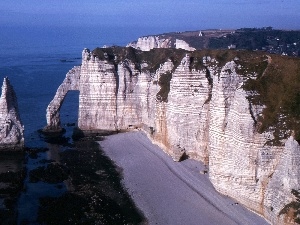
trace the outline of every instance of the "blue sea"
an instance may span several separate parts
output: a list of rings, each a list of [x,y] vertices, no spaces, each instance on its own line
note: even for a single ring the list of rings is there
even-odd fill
[[[81,61],[81,53],[84,48],[92,49],[106,45],[119,45],[124,46],[129,42],[137,39],[140,35],[147,34],[140,31],[128,28],[112,28],[90,27],[80,28],[74,27],[62,28],[24,27],[0,27],[0,80],[7,76],[10,80],[14,88],[18,98],[20,112],[22,120],[25,126],[26,145],[32,145],[31,136],[36,130],[41,128],[46,125],[45,112],[47,106],[53,97],[59,85],[63,80],[69,69],[76,65],[80,65]],[[77,119],[78,100],[78,93],[70,93],[65,101],[62,111],[62,122],[72,122]],[[64,63],[60,60],[66,60]]]
[[[84,48],[92,49],[106,45],[115,45],[124,46],[129,42],[137,39],[139,36],[151,34],[160,32],[160,29],[141,29],[126,27],[57,27],[0,27],[0,81],[2,82],[4,77],[8,77],[15,90],[17,97],[21,119],[25,127],[25,143],[26,147],[45,147],[50,148],[50,152],[40,153],[37,159],[27,158],[25,166],[27,170],[27,176],[24,182],[24,190],[20,195],[18,202],[18,222],[27,221],[27,224],[36,224],[37,211],[39,206],[38,199],[46,193],[50,196],[60,196],[65,190],[65,188],[58,188],[42,182],[32,184],[28,180],[28,173],[33,169],[37,168],[41,159],[49,159],[49,153],[51,156],[51,148],[55,148],[39,138],[38,130],[43,128],[46,124],[46,108],[54,96],[57,88],[63,80],[67,72],[74,66],[81,64],[81,53]],[[78,113],[78,92],[70,92],[67,96],[61,110],[61,118],[62,124],[73,123],[77,123]]]
[[[81,53],[84,48],[93,49],[105,45],[110,46],[115,45],[124,46],[131,41],[137,40],[140,36],[164,32],[159,28],[110,27],[93,27],[0,27],[0,80],[7,76],[13,85],[18,98],[20,112],[22,120],[25,126],[25,137],[26,145],[32,145],[31,136],[36,130],[41,128],[46,125],[45,113],[47,106],[53,97],[58,87],[63,80],[66,74],[73,66],[81,64]],[[63,123],[77,120],[78,98],[78,93],[69,93],[63,106],[61,118]],[[64,63],[60,60],[66,60]]]

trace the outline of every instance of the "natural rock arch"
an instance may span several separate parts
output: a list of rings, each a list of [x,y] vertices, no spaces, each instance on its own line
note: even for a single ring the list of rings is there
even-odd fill
[[[49,104],[46,111],[47,126],[42,130],[45,132],[58,132],[62,131],[62,129],[60,119],[60,109],[66,96],[69,91],[79,91],[79,84],[81,67],[79,66],[75,66],[67,73],[65,78],[64,80],[57,90],[55,95],[53,99]]]

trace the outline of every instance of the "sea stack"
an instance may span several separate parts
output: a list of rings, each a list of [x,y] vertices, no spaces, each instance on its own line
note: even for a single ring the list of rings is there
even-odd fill
[[[8,78],[6,77],[3,81],[1,98],[0,99],[0,150],[2,151],[17,150],[21,150],[24,146],[24,127],[20,119],[18,106],[17,99],[15,92],[12,85],[10,83]]]

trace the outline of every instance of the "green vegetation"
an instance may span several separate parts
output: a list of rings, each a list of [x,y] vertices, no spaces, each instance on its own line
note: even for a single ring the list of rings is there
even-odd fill
[[[242,55],[242,52],[238,52],[233,50],[204,50],[200,51],[195,51],[191,53],[190,52],[191,64],[191,68],[194,69],[199,70],[207,68],[205,67],[207,66],[203,64],[203,58],[211,57],[217,60],[217,62],[209,62],[208,65],[216,65],[220,67],[224,66],[227,62],[231,61],[238,55]]]
[[[291,210],[292,210],[294,222],[298,224],[300,224],[300,195],[299,191],[292,189],[291,193],[296,197],[296,200],[291,202],[284,207],[279,213],[279,215],[283,215],[284,214],[288,215]]]
[[[294,131],[295,140],[300,140],[300,96],[299,92],[300,88],[300,59],[296,58],[291,58],[272,55],[272,59],[268,59],[271,61],[269,64],[265,61],[258,62],[255,65],[255,60],[246,62],[241,62],[245,75],[245,71],[256,71],[259,76],[255,79],[248,79],[244,86],[245,90],[257,92],[259,94],[248,98],[253,104],[264,105],[267,107],[263,109],[263,114],[259,121],[260,125],[258,129],[259,132],[270,131],[274,131],[274,139],[270,144],[280,145],[281,144],[280,140],[284,139],[291,135],[291,131]]]
[[[235,32],[226,35],[222,37],[213,37],[209,39],[208,47],[214,49],[222,49],[226,48],[231,44],[235,45],[237,49],[256,50],[256,49],[268,51],[270,53],[280,54],[284,52],[289,55],[299,56],[300,32],[298,31],[272,30],[274,29],[268,27],[263,29],[251,28],[245,28],[237,30]],[[293,44],[296,43],[296,45]]]
[[[172,48],[176,46],[174,44],[176,39],[184,40],[186,42],[192,47],[199,49],[228,49],[229,46],[236,49],[253,50],[262,50],[270,54],[286,54],[290,56],[300,56],[300,30],[276,30],[271,27],[264,27],[262,28],[244,28],[236,30],[223,30],[219,29],[207,30],[201,30],[202,36],[198,36],[200,31],[191,31],[179,32],[165,33],[157,36],[162,39],[166,39],[170,40]]]
[[[159,92],[158,92],[156,96],[159,101],[167,102],[168,98],[168,96],[170,89],[170,82],[172,78],[172,74],[171,72],[167,72],[167,73],[161,75],[159,79],[158,83],[161,88]]]
[[[241,67],[236,71],[240,74],[248,78],[244,85],[244,89],[258,94],[248,97],[248,100],[255,105],[262,105],[266,106],[263,110],[262,115],[257,122],[257,128],[260,133],[267,131],[273,131],[274,139],[268,144],[277,145],[282,145],[281,140],[285,139],[293,132],[296,140],[300,140],[300,59],[292,57],[285,57],[277,55],[266,56],[264,52],[240,50],[239,51],[231,50],[205,50],[201,51],[195,51],[191,53],[191,68],[200,69],[205,69],[205,65],[203,65],[202,60],[204,57],[209,56],[216,59],[220,68],[227,62],[234,60]],[[216,64],[214,61],[209,64]]]
[[[158,69],[160,65],[170,59],[177,68],[186,51],[179,49],[176,50],[172,49],[162,49],[164,48],[157,49],[153,49],[147,52],[140,51],[130,47],[128,48],[120,47],[116,47],[106,48],[97,48],[93,50],[93,54],[97,56],[101,60],[107,60],[114,64],[118,64],[126,59],[129,60],[135,64],[135,69],[141,72],[141,64],[145,62],[149,65],[146,69],[153,73]]]
[[[96,48],[92,53],[97,56],[100,60],[107,60],[115,65],[115,66],[121,62],[126,60],[130,60],[135,65],[135,69],[140,72],[142,71],[141,66],[142,63],[147,63],[148,66],[142,70],[147,70],[151,73],[155,73],[155,72],[160,66],[162,64],[168,60],[172,61],[174,65],[174,69],[177,67],[186,53],[186,51],[181,49],[153,49],[147,52],[140,51],[130,47],[129,48],[115,47],[110,48]],[[158,83],[161,88],[157,95],[157,99],[160,101],[167,102],[168,94],[170,90],[170,81],[172,77],[172,72],[168,72],[160,76]]]
[[[214,50],[210,49],[190,52],[179,49],[153,49],[148,52],[144,52],[131,48],[113,47],[111,48],[98,48],[93,51],[93,54],[98,56],[100,59],[109,61],[115,65],[127,59],[134,63],[137,70],[141,73],[141,64],[146,63],[149,65],[144,69],[153,73],[158,69],[160,65],[170,59],[174,64],[176,68],[186,54],[190,54],[190,69],[203,70],[207,70],[207,66],[216,66],[220,69],[228,62],[234,60],[239,66],[237,70],[238,73],[248,78],[244,84],[244,89],[254,94],[247,99],[254,105],[262,105],[266,106],[263,110],[262,115],[256,122],[258,132],[272,131],[274,135],[274,139],[267,144],[278,145],[282,145],[281,141],[293,133],[296,140],[300,140],[300,59],[293,57],[287,57],[276,55],[267,56],[265,52],[241,50]],[[166,102],[170,89],[170,81],[172,77],[172,73],[167,73],[159,78],[158,83],[162,89],[156,94],[159,100]],[[209,57],[216,59],[216,61],[208,61],[204,66],[203,59]]]

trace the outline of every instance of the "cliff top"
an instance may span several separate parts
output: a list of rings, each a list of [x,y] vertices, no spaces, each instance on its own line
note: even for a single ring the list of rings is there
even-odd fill
[[[97,56],[101,60],[107,60],[113,63],[117,64],[122,61],[126,59],[131,61],[131,62],[135,63],[136,69],[140,71],[141,69],[141,64],[145,62],[149,64],[147,68],[150,72],[155,72],[159,68],[160,64],[165,62],[169,59],[171,59],[175,66],[178,65],[186,53],[186,51],[179,49],[169,49],[165,48],[157,49],[153,49],[148,52],[144,52],[130,47],[129,48],[121,47],[115,46],[117,47],[105,48],[97,48],[93,50],[93,54]]]
[[[233,61],[236,57],[242,62],[252,62],[257,61],[257,57],[262,57],[266,53],[258,51],[256,52],[244,50],[237,50],[239,51],[224,49],[226,50],[207,49],[203,50],[189,51],[181,49],[163,48],[156,48],[146,52],[130,47],[124,47],[114,46],[107,48],[97,48],[92,51],[92,54],[96,56],[101,60],[106,60],[114,64],[118,64],[126,59],[136,64],[138,70],[141,63],[145,62],[149,64],[147,70],[154,72],[159,68],[160,64],[165,62],[169,59],[174,63],[175,67],[177,67],[185,55],[189,54],[191,61],[191,69],[200,69],[204,66],[202,61],[203,57],[209,56],[216,59],[219,66],[224,66],[226,62]]]

